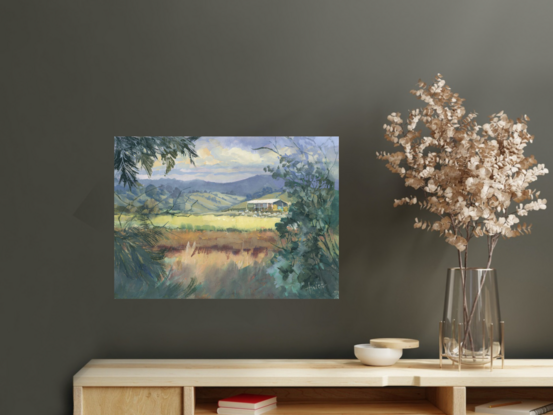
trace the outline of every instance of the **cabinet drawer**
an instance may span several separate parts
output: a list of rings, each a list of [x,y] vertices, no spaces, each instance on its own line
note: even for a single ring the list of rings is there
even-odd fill
[[[82,389],[82,415],[183,415],[183,387],[86,387]]]

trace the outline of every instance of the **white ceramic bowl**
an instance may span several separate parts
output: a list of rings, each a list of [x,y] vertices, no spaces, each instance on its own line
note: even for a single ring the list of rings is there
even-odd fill
[[[353,346],[355,355],[363,364],[373,366],[390,366],[396,363],[402,355],[403,351],[402,349],[378,348],[368,344],[361,344]]]

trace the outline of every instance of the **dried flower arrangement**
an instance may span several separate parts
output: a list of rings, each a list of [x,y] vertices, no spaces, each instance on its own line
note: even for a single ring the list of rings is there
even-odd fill
[[[533,156],[524,157],[524,148],[535,138],[526,131],[529,119],[526,115],[513,122],[503,111],[490,116],[490,122],[480,126],[475,120],[477,113],[466,114],[462,99],[447,86],[439,73],[431,86],[419,81],[419,89],[410,92],[427,105],[423,108],[410,111],[405,123],[397,112],[387,117],[391,124],[384,125],[386,139],[404,150],[392,153],[378,152],[377,157],[388,162],[387,167],[404,178],[406,186],[422,190],[424,197],[419,202],[415,196],[395,200],[394,206],[417,204],[422,208],[438,215],[440,219],[433,222],[415,219],[414,227],[430,231],[436,231],[458,250],[459,268],[467,268],[469,242],[473,238],[486,237],[488,244],[488,259],[486,268],[490,268],[494,250],[500,237],[511,238],[530,233],[531,225],[521,224],[518,217],[527,216],[528,212],[546,208],[546,199],[539,199],[539,192],[527,187],[548,171],[543,164],[538,164]],[[416,129],[420,121],[431,133],[423,136],[422,131]]]

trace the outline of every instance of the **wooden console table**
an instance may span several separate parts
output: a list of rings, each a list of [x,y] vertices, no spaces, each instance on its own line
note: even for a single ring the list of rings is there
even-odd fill
[[[395,366],[382,368],[365,366],[356,360],[92,360],[74,376],[74,415],[172,415],[215,414],[218,399],[245,392],[277,395],[278,408],[268,413],[276,415],[309,414],[371,414],[462,415],[471,414],[476,404],[503,398],[516,398],[553,399],[553,360],[506,360],[504,369],[497,368],[493,370],[465,367],[460,372],[447,361],[440,370],[438,360],[400,360]]]

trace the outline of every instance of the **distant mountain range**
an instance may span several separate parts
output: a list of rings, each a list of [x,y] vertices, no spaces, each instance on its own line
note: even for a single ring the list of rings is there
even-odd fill
[[[149,179],[139,180],[144,187],[151,185],[171,191],[175,188],[183,190],[187,193],[200,192],[219,192],[219,193],[249,197],[261,193],[266,194],[273,193],[283,188],[284,182],[282,179],[278,180],[273,179],[270,175],[257,175],[252,177],[234,182],[222,183],[213,182],[202,180],[197,180],[183,181],[175,179]],[[115,190],[124,190],[123,186],[118,184],[118,179],[114,179]]]
[[[142,187],[136,187],[130,190],[117,183],[118,179],[114,178],[114,190],[117,195],[114,200],[116,213],[129,211],[129,206],[148,206],[148,203],[156,206],[161,210],[184,211],[196,214],[221,211],[251,199],[259,198],[276,192],[280,193],[284,183],[284,180],[275,180],[269,175],[257,175],[247,179],[226,183],[221,183],[199,180],[182,181],[175,179],[148,179],[140,180]]]

